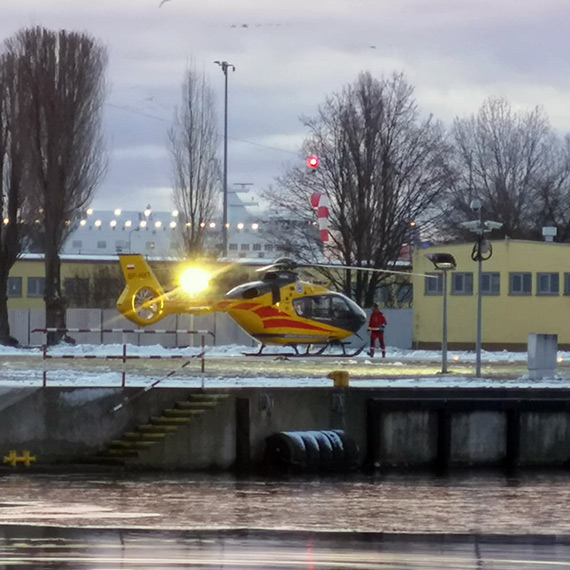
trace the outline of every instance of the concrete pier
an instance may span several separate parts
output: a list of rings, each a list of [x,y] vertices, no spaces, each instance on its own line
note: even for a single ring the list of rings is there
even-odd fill
[[[263,464],[266,438],[277,432],[307,430],[343,430],[355,440],[361,452],[363,467],[446,469],[456,467],[564,467],[570,459],[570,389],[376,389],[352,388],[248,388],[219,391],[194,389],[155,389],[139,395],[140,389],[82,388],[41,388],[4,390],[0,419],[0,450],[5,457],[13,449],[20,455],[25,449],[37,459],[30,469],[47,465],[97,462],[103,458],[114,458],[126,467],[166,469],[255,469]],[[113,413],[113,408],[130,398],[130,402]]]

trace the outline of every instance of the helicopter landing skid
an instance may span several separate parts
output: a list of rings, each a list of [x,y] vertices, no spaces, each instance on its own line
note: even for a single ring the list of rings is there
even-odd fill
[[[269,356],[274,357],[278,360],[287,360],[293,357],[315,357],[319,356],[324,357],[348,357],[348,358],[357,356],[367,347],[364,345],[351,352],[347,352],[346,348],[350,344],[336,341],[334,342],[329,342],[319,346],[319,347],[315,352],[311,352],[312,345],[310,343],[304,352],[300,353],[296,345],[286,345],[292,348],[295,351],[291,353],[265,353],[263,352],[267,345],[262,344],[257,352],[249,353],[242,353],[246,356]],[[325,353],[326,350],[331,347],[341,347],[341,353]]]
[[[350,343],[345,343],[336,341],[334,342],[330,342],[324,345],[320,346],[316,352],[311,352],[311,345],[308,345],[305,354],[302,356],[310,356],[333,357],[354,357],[359,355],[366,347],[366,345],[364,345],[351,352],[347,352],[347,346],[350,346]],[[334,353],[325,353],[326,349],[339,346],[341,350],[340,354],[336,352]]]

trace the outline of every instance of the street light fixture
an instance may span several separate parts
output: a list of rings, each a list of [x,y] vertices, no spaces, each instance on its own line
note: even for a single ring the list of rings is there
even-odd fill
[[[442,271],[443,312],[443,325],[442,348],[442,366],[441,373],[448,373],[447,360],[447,338],[448,334],[447,327],[447,272],[456,268],[456,261],[452,254],[446,253],[433,253],[431,254],[426,254],[426,256],[433,264],[436,270]]]
[[[228,105],[228,69],[230,68],[235,72],[235,66],[225,61],[216,61],[213,62],[220,66],[225,77],[224,96],[224,146],[223,169],[223,210],[222,233],[222,254],[224,258],[227,257],[228,251],[228,203],[227,180],[227,143]]]

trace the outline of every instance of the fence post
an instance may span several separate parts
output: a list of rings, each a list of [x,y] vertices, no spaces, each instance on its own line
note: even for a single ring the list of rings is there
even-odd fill
[[[43,387],[47,387],[47,329],[44,329],[43,334],[43,343],[42,347],[43,363],[43,384],[42,382]]]
[[[204,377],[205,369],[205,334],[202,333],[201,338],[201,348],[202,352],[201,357],[201,374],[202,372],[201,381],[201,388],[204,389],[205,387],[205,375]]]
[[[127,357],[126,359],[127,354],[126,343],[126,334],[124,331],[122,334],[122,340],[123,344],[122,349],[122,387],[126,387],[126,365]]]

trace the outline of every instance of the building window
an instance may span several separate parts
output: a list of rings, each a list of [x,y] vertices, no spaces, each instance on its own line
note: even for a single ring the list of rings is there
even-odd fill
[[[564,295],[570,295],[570,273],[565,273],[564,276]]]
[[[118,253],[125,251],[128,249],[129,245],[128,241],[120,240],[116,240],[115,243],[115,248]]]
[[[81,249],[82,247],[82,240],[73,240],[72,243],[72,248],[75,249]]]
[[[265,257],[265,253],[263,252],[258,252],[258,258],[263,258]]]
[[[89,278],[80,278],[77,277],[73,278],[68,278],[64,279],[64,290],[67,297],[71,300],[74,305],[84,306],[88,303],[89,297]]]
[[[443,291],[443,284],[442,273],[427,273],[425,279],[425,295],[442,295]]]
[[[229,250],[232,251],[237,251],[238,249],[238,244],[236,243],[230,243],[229,246]]]
[[[22,297],[22,277],[9,277],[7,283],[7,296],[10,298],[18,298]]]
[[[473,295],[473,273],[455,272],[451,274],[451,293],[454,295]]]
[[[98,240],[100,241],[97,241],[97,249],[106,249],[107,245],[106,241],[102,240]]]
[[[246,243],[242,243],[240,247],[241,251],[249,251],[250,247],[250,244]]]
[[[45,290],[45,278],[41,277],[28,277],[27,282],[27,296],[35,298],[43,297]]]
[[[264,251],[268,252],[273,251],[273,245],[271,244],[264,244]]]
[[[523,273],[510,273],[509,277],[509,281],[510,285],[509,291],[511,295],[531,295],[532,291],[531,272],[525,272]]]
[[[483,272],[481,277],[482,281],[481,293],[484,295],[500,295],[500,273],[492,272]]]
[[[65,294],[69,296],[76,296],[89,289],[89,278],[65,278],[64,281],[64,286]]]
[[[253,246],[253,251],[261,251],[262,248],[260,243],[254,243]]]
[[[559,295],[559,273],[537,273],[537,295]]]

